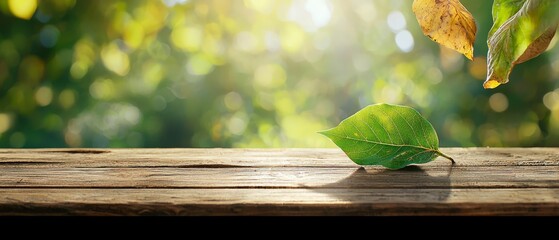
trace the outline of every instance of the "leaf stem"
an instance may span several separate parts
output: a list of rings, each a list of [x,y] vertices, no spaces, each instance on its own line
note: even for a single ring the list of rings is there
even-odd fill
[[[451,161],[453,165],[454,163],[455,165],[455,162],[453,158],[443,153],[439,150],[436,150],[436,153],[440,156],[445,158]]]

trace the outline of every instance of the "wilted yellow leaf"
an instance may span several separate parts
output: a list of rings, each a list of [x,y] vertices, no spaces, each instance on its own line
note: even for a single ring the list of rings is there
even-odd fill
[[[424,34],[436,42],[444,46],[455,50],[463,54],[472,61],[473,58],[473,45],[477,29],[474,19],[470,12],[461,4],[459,0],[414,0],[413,5],[413,10]]]

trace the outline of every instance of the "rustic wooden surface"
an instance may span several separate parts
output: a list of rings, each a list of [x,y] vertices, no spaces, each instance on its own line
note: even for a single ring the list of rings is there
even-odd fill
[[[338,149],[21,149],[0,149],[0,215],[221,215],[455,215],[559,215],[559,148],[448,148],[442,150],[454,157],[457,163],[452,166],[449,161],[442,158],[430,163],[394,171],[378,167],[359,168]]]

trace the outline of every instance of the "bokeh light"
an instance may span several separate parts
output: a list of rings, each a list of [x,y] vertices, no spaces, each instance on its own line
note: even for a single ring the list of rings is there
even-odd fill
[[[442,146],[559,146],[559,48],[555,39],[544,54],[515,68],[510,78],[511,82],[494,90],[484,90],[481,85],[486,73],[486,37],[491,25],[491,1],[463,1],[475,17],[478,24],[474,61],[434,43],[422,34],[411,9],[411,1],[352,0],[348,1],[318,0],[199,0],[75,1],[0,0],[0,21],[4,24],[0,33],[0,146],[7,147],[334,147],[333,143],[316,132],[332,127],[365,106],[382,102],[412,106],[430,120],[438,133]]]

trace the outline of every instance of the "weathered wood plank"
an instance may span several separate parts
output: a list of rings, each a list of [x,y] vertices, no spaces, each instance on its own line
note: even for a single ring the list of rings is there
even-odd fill
[[[0,189],[0,215],[177,215],[206,216],[255,215],[271,216],[292,215],[367,215],[382,216],[405,215],[458,215],[462,216],[473,215],[479,216],[488,215],[559,215],[559,189],[417,189],[405,191],[398,189],[322,189],[318,190],[304,189]]]
[[[559,188],[559,166],[469,166],[453,167],[449,166],[443,167],[411,167],[398,171],[375,168],[370,169],[346,168],[300,167],[253,168],[249,167],[235,168],[100,168],[54,168],[50,169],[31,167],[26,168],[8,167],[0,167],[0,188],[25,187],[35,187],[112,188],[303,188],[307,187],[320,188],[534,188]]]
[[[394,171],[378,167],[359,168],[338,149],[6,149],[0,150],[0,215],[559,215],[559,148],[449,148],[443,150],[456,159],[457,164],[453,166],[443,159],[427,164]]]
[[[0,166],[16,166],[27,167],[31,165],[38,167],[137,167],[194,167],[198,166],[207,167],[233,167],[238,166],[261,167],[343,167],[352,168],[356,166],[340,149],[26,149],[22,150],[14,149],[0,150]],[[454,157],[457,162],[457,166],[559,166],[559,148],[442,148],[444,152]],[[441,159],[425,165],[448,166],[448,161]]]

